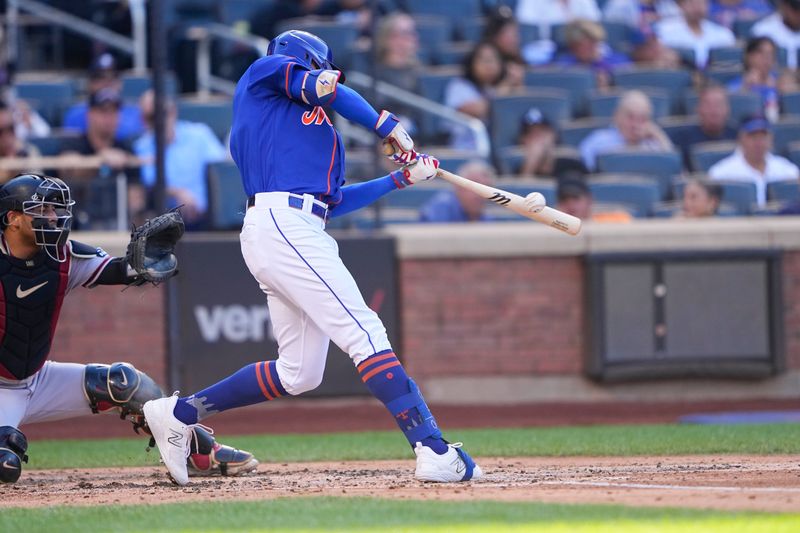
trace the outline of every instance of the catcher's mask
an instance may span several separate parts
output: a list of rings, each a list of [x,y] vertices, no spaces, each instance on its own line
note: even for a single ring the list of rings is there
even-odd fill
[[[31,223],[36,244],[42,246],[49,257],[59,262],[65,262],[68,253],[65,247],[71,227],[72,219],[72,206],[76,203],[72,200],[69,187],[61,179],[33,174],[25,174],[16,177],[5,184],[0,192],[0,203],[2,203],[3,227],[7,224],[6,215],[7,211],[19,211],[32,218]]]

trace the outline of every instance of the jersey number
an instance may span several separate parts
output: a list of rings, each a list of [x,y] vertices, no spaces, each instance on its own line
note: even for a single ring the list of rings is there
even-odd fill
[[[304,112],[302,116],[302,123],[307,126],[312,124],[321,125],[326,121],[328,125],[333,126],[322,107],[316,106],[312,111],[308,112]]]

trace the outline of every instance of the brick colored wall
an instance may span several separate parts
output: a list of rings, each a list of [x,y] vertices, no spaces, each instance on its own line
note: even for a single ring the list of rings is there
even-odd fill
[[[449,376],[509,375],[534,376],[582,373],[585,341],[583,263],[579,257],[549,258],[405,260],[399,265],[402,327],[402,357],[411,374],[420,379]],[[52,358],[59,361],[92,362],[130,361],[161,383],[166,383],[166,362],[163,289],[159,288],[132,288],[123,292],[117,287],[99,287],[91,290],[75,289],[65,301]],[[787,252],[783,260],[784,326],[788,369],[800,369],[800,252]]]
[[[784,333],[786,356],[786,369],[800,369],[800,252],[786,252],[783,256],[783,277],[782,282],[784,313]]]
[[[146,287],[132,287],[122,292],[121,287],[100,286],[92,289],[77,288],[67,295],[63,306],[54,344],[51,353],[51,359],[62,362],[99,363],[112,363],[118,361],[127,361],[148,374],[162,386],[166,384],[166,353],[164,317],[164,296],[162,288]]]
[[[578,373],[581,369],[584,339],[583,308],[583,267],[579,257],[557,258],[472,259],[466,260],[407,260],[402,262],[400,272],[402,331],[402,357],[412,374],[421,378],[462,375],[530,375]]]

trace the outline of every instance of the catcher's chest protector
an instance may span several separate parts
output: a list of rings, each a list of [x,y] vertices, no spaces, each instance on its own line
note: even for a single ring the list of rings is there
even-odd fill
[[[32,375],[39,370],[47,359],[67,286],[70,258],[62,264],[49,258],[44,252],[40,252],[32,259],[24,261],[0,252],[0,376],[10,379],[23,379]]]

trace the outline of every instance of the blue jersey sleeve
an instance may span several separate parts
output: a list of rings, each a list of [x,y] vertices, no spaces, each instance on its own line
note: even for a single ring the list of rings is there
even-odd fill
[[[295,72],[299,71],[303,74],[306,70],[289,56],[274,55],[264,57],[258,60],[250,67],[247,88],[251,93],[258,95],[265,95],[269,93],[281,93],[288,98],[299,100],[299,96],[294,98],[291,93],[291,84]]]
[[[397,170],[385,176],[368,181],[349,185],[342,188],[342,201],[331,210],[330,214],[332,218],[338,217],[352,212],[368,205],[372,203],[382,196],[397,189],[401,189],[411,185],[404,176],[402,170]]]

